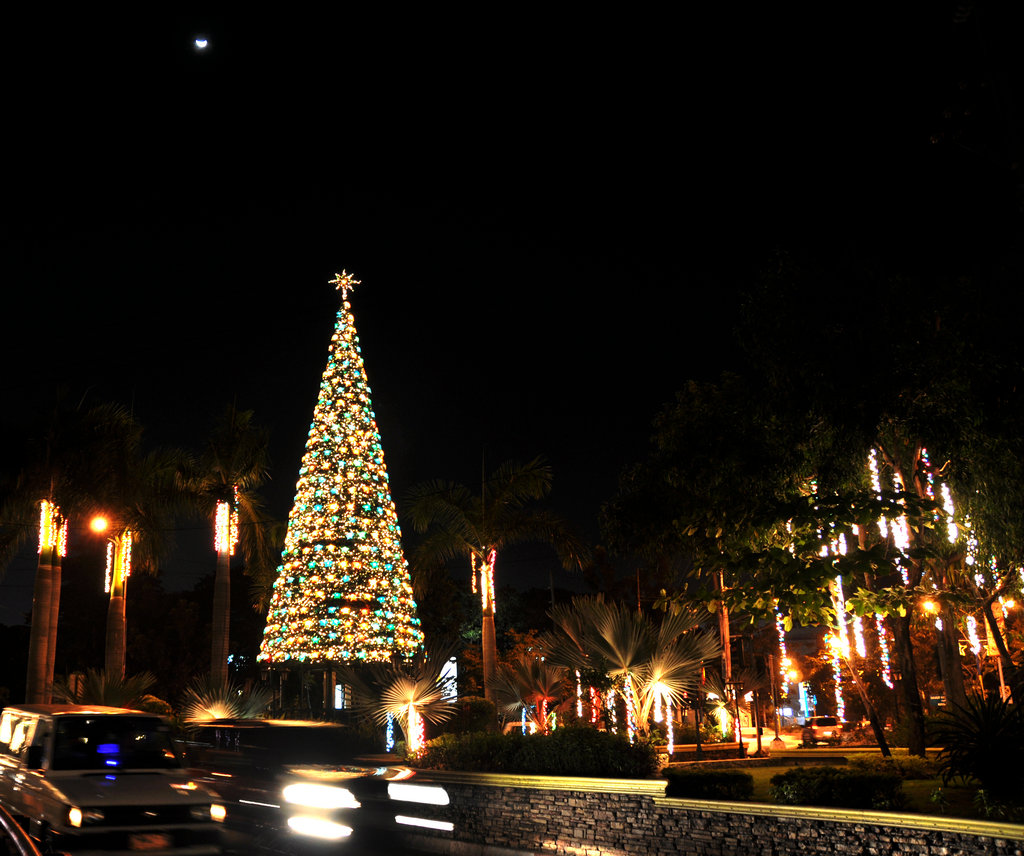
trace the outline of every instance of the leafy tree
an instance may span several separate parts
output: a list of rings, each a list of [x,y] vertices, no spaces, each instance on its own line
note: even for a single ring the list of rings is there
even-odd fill
[[[937,595],[944,611],[941,640],[947,698],[963,698],[963,681],[955,632],[959,620],[969,608],[964,542],[950,544],[943,530],[951,521],[937,493],[940,479],[978,520],[977,533],[992,533],[1021,495],[1022,485],[1012,466],[1002,472],[990,463],[1011,458],[1019,441],[1011,426],[1019,422],[1019,363],[1001,351],[976,314],[951,301],[941,288],[922,292],[862,270],[840,272],[802,271],[784,258],[752,291],[740,314],[736,338],[741,367],[714,383],[688,384],[656,422],[655,446],[648,460],[625,474],[619,495],[606,507],[606,530],[613,547],[654,555],[681,552],[693,570],[673,594],[678,602],[707,602],[714,610],[741,610],[754,620],[778,611],[802,623],[835,623],[834,581],[858,588],[847,604],[860,615],[882,614],[892,635],[903,711],[912,721],[910,751],[924,753],[924,727],[911,630],[912,615],[925,596]],[[835,313],[808,295],[853,292],[866,312]],[[878,526],[879,519],[907,524],[901,544]],[[877,451],[882,482],[871,486],[866,465],[872,448]],[[1015,533],[1001,558],[1004,562],[1024,545]],[[843,535],[848,551],[840,556],[833,542]]]
[[[551,488],[551,469],[540,457],[525,464],[506,462],[483,480],[479,494],[462,485],[437,480],[416,486],[408,494],[405,510],[415,531],[426,534],[412,556],[414,568],[431,567],[460,558],[469,558],[474,588],[481,596],[483,676],[486,697],[493,701],[493,692],[489,687],[496,671],[497,651],[494,625],[495,603],[494,575],[498,555],[505,548],[518,543],[537,542],[552,545],[566,569],[580,569],[587,560],[588,549],[571,531],[567,523],[554,513],[529,505],[547,496]]]

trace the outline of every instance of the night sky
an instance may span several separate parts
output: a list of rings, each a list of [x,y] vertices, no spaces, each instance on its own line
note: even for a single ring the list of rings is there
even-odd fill
[[[0,339],[0,425],[9,451],[27,416],[59,386],[95,401],[116,400],[132,406],[154,443],[197,445],[214,415],[233,399],[273,431],[272,510],[286,517],[339,301],[328,279],[344,268],[363,281],[351,298],[395,498],[424,478],[476,482],[483,464],[547,455],[555,472],[552,505],[595,539],[597,513],[625,464],[642,456],[654,414],[689,377],[712,376],[731,362],[729,327],[737,296],[779,248],[837,267],[852,257],[924,277],[1016,260],[1019,203],[1009,165],[1020,153],[1017,70],[1008,75],[1010,22],[982,3],[961,23],[952,4],[936,4],[928,18],[897,20],[862,6],[808,15],[701,10],[670,19],[642,11],[608,17],[515,7],[468,13],[295,15],[210,19],[176,10],[161,20],[8,21],[22,37],[5,55],[6,110],[3,245],[4,329]],[[177,554],[164,565],[168,580],[190,584],[213,565]],[[820,295],[840,307],[856,295]],[[191,46],[200,33],[210,40],[202,54]],[[9,577],[2,597],[17,596]]]

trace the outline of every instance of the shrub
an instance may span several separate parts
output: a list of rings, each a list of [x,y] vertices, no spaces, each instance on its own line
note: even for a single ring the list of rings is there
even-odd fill
[[[863,772],[846,767],[798,767],[772,777],[770,792],[776,802],[786,804],[891,810],[901,808],[905,802],[900,775],[887,772]]]
[[[440,727],[441,733],[462,734],[497,730],[497,713],[494,703],[483,697],[468,696],[458,699],[454,715]]]
[[[630,744],[625,736],[612,734],[587,727],[560,728],[549,734],[523,734],[516,732],[503,734],[477,732],[461,735],[447,734],[433,740],[410,762],[422,768],[526,774],[634,778],[650,778],[656,774],[657,762],[653,747],[646,744]]]
[[[168,702],[150,694],[141,697],[135,705],[136,709],[164,716],[170,719],[174,719],[175,711]]]
[[[668,781],[666,789],[666,796],[702,799],[749,800],[753,797],[754,782],[751,774],[740,770],[720,769],[702,769],[691,767],[669,766],[662,773]]]
[[[892,756],[888,757],[878,756],[866,756],[853,759],[849,763],[850,769],[860,772],[869,773],[884,773],[896,775],[905,780],[935,778],[938,773],[937,765],[935,761],[917,756]]]
[[[986,799],[994,803],[1020,804],[1024,799],[1024,779],[1020,772],[1024,764],[1024,715],[1022,709],[993,695],[985,699],[974,696],[969,697],[967,706],[936,714],[932,719],[929,735],[931,741],[942,746],[938,759],[939,769],[945,782],[955,779],[976,782],[986,793]]]

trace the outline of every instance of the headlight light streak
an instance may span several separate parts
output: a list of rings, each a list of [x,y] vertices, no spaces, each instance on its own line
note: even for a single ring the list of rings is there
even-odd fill
[[[325,785],[304,783],[295,783],[285,787],[282,794],[286,802],[307,807],[324,809],[357,808],[361,805],[347,789]]]
[[[388,783],[388,794],[390,799],[401,801],[443,806],[449,804],[449,796],[443,787],[411,784],[392,783]]]
[[[406,825],[415,826],[444,831],[453,831],[455,825],[451,822],[411,817],[398,814],[395,818],[396,823]]]
[[[351,835],[352,831],[350,827],[318,817],[298,815],[289,818],[287,822],[290,829],[299,834],[329,840],[338,840]]]

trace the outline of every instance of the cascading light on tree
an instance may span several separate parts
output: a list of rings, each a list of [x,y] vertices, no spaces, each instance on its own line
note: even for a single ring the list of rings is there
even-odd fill
[[[347,293],[359,282],[344,272],[331,281],[343,295],[302,462],[280,566],[271,601],[259,659],[268,662],[385,662],[395,653],[411,656],[424,644],[409,572],[401,547],[399,529],[360,348]]]

